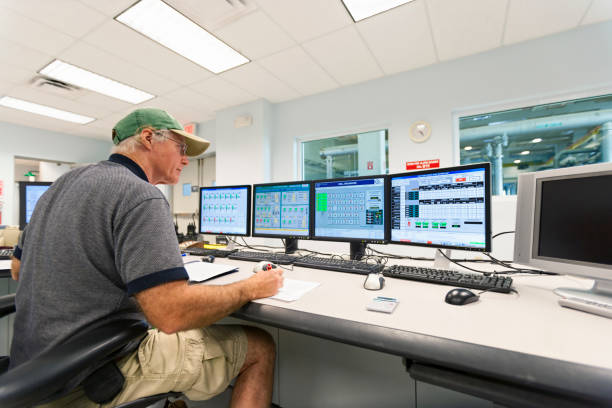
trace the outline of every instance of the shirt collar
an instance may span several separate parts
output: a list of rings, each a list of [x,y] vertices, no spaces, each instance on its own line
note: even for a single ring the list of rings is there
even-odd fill
[[[129,170],[137,176],[147,182],[149,181],[145,173],[141,167],[135,162],[131,159],[126,156],[119,154],[114,153],[110,156],[108,160],[115,163],[125,166]]]

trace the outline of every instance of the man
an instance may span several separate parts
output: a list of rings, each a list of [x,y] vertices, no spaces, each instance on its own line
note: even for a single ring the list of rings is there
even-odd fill
[[[164,111],[157,109],[138,109],[119,121],[113,130],[114,152],[107,161],[73,170],[58,179],[38,202],[30,222],[16,248],[13,275],[19,282],[16,298],[17,309],[10,360],[12,366],[19,365],[83,329],[109,320],[142,316],[154,327],[133,354],[118,361],[117,365],[125,378],[123,388],[106,407],[146,396],[171,391],[183,392],[191,400],[204,400],[222,392],[237,375],[231,405],[237,407],[269,407],[272,392],[275,351],[273,340],[265,331],[247,327],[211,325],[251,300],[274,295],[282,285],[282,270],[262,271],[245,280],[225,286],[188,285],[168,203],[155,184],[176,184],[189,156],[197,156],[206,150],[210,142],[185,132],[177,121]],[[98,406],[88,400],[80,388],[50,406]]]

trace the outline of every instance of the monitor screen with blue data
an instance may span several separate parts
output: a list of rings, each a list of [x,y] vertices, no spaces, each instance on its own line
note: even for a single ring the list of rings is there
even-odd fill
[[[250,219],[251,185],[235,186],[204,187],[200,188],[200,206],[199,231],[203,234],[250,236]]]
[[[252,232],[253,236],[308,239],[310,235],[309,221],[310,213],[310,183],[304,182],[257,184],[253,186],[253,225]]]
[[[451,248],[467,250],[490,251],[491,247],[490,227],[490,162],[440,169],[431,169],[393,175],[389,176],[390,241],[394,243],[441,248]]]
[[[386,242],[385,229],[385,176],[380,176],[338,179],[313,182],[314,190],[313,206],[314,220],[313,234],[315,239],[343,241],[357,241],[377,243],[382,243]]]
[[[19,182],[20,192],[20,203],[19,207],[20,215],[20,229],[23,230],[28,223],[29,223],[37,203],[41,196],[48,190],[52,183],[50,182]]]

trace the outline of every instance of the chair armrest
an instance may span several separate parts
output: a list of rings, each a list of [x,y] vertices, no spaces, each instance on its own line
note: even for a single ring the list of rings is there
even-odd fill
[[[15,293],[7,295],[1,296],[0,297],[0,317],[3,317],[10,314],[15,312]]]
[[[64,342],[0,376],[0,406],[4,408],[20,407],[33,405],[62,394],[74,387],[83,379],[83,372],[90,373],[115,357],[117,352],[132,342],[141,340],[147,334],[148,326],[146,322],[134,320],[119,320],[106,323],[95,328],[78,334]]]

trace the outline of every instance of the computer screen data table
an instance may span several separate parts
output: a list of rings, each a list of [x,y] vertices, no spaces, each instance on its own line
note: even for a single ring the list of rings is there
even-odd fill
[[[490,196],[489,163],[476,166],[466,166],[432,171],[408,173],[390,176],[390,242],[439,247],[479,250],[486,251],[490,250]]]
[[[253,235],[281,236],[307,238],[309,237],[310,187],[309,183],[293,184],[254,185],[254,198]]]
[[[385,176],[368,178],[350,179],[315,182],[314,235],[318,239],[350,240],[362,240],[372,242],[384,242],[385,238]]]
[[[248,236],[250,232],[250,200],[251,186],[233,186],[229,187],[204,187],[200,189],[200,233],[231,235],[244,235]]]

